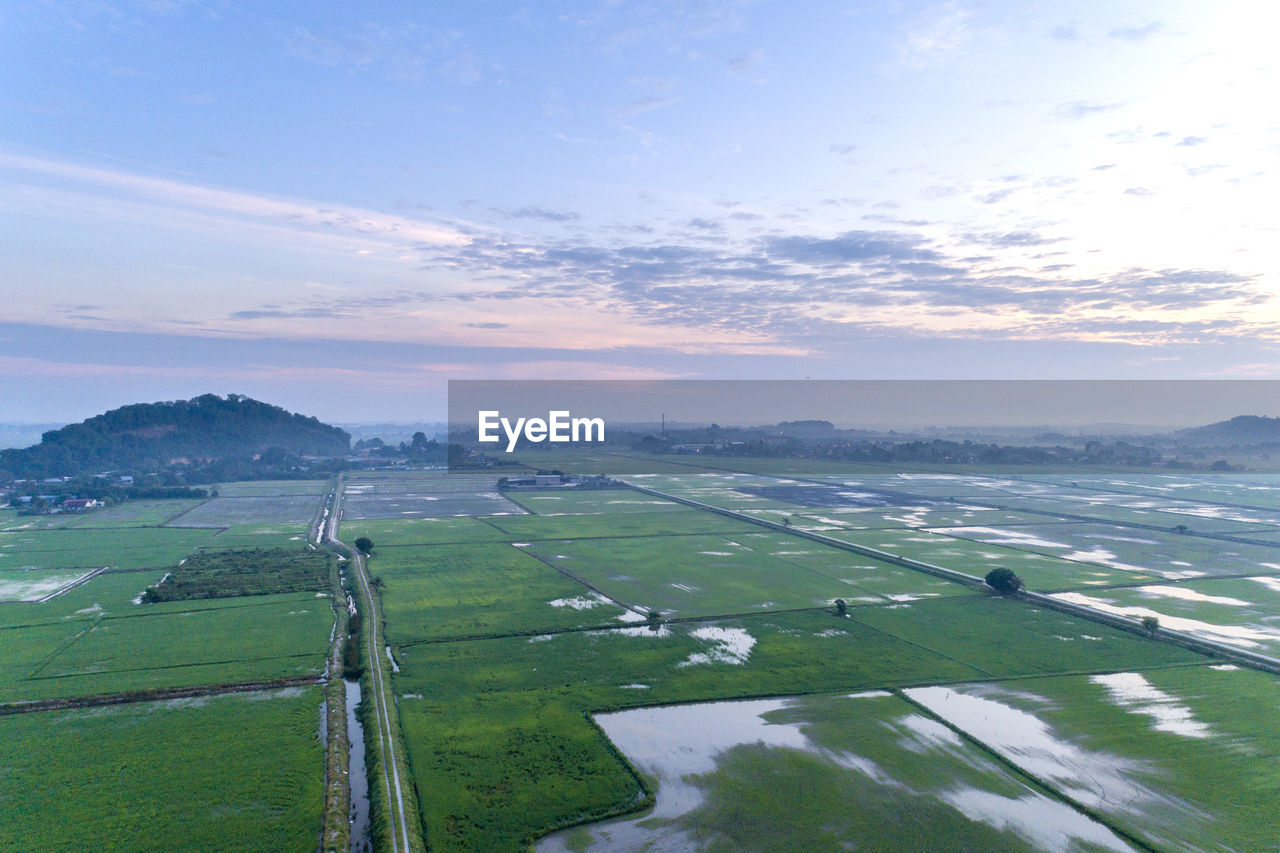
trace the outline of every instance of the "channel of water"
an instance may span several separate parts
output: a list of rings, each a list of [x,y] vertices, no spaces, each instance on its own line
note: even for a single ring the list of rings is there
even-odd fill
[[[350,853],[366,853],[373,850],[370,837],[369,794],[365,755],[365,741],[363,727],[358,718],[357,709],[362,695],[359,680],[344,679],[349,753],[348,780],[350,789],[351,820]]]

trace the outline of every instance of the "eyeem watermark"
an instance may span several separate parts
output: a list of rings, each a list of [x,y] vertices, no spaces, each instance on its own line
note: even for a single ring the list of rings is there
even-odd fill
[[[482,443],[500,443],[503,437],[498,433],[500,427],[507,440],[506,452],[512,453],[521,437],[530,442],[539,443],[545,440],[550,443],[591,442],[604,442],[604,420],[600,418],[574,418],[568,410],[549,411],[547,419],[518,417],[514,423],[495,410],[478,411],[478,440]]]

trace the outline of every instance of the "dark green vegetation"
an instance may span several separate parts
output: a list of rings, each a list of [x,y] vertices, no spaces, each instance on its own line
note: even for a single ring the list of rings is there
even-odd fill
[[[341,430],[284,409],[235,394],[223,398],[208,393],[190,400],[126,406],[43,435],[41,443],[30,448],[0,451],[0,468],[17,477],[75,476],[119,469],[155,471],[180,458],[207,475],[200,482],[229,477],[241,469],[253,469],[252,458],[257,455],[264,466],[283,464],[291,455],[343,456],[348,452],[350,436]],[[214,460],[195,464],[191,460]]]
[[[169,572],[159,584],[147,588],[142,596],[145,603],[260,595],[323,590],[329,586],[329,575],[334,556],[323,551],[258,548],[254,549],[230,549],[201,553],[189,558]]]
[[[990,571],[985,577],[985,583],[998,592],[1005,594],[1017,593],[1022,587],[1022,581],[1015,573],[1006,568],[997,568]]]
[[[100,708],[0,716],[0,767],[5,768],[0,793],[0,849],[37,851],[129,850],[314,851],[322,803],[323,747],[316,736],[319,690],[315,687]]]

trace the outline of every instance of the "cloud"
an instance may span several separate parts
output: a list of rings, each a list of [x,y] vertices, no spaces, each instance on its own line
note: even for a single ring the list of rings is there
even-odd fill
[[[528,206],[516,209],[500,208],[489,208],[495,213],[506,218],[517,219],[538,219],[553,222],[568,222],[577,221],[580,217],[576,212],[568,211],[560,211],[534,206]]]
[[[313,230],[374,238],[396,244],[463,244],[470,238],[456,226],[431,223],[377,211],[322,202],[213,188],[161,178],[0,152],[0,168],[52,178],[71,186],[73,192],[91,196],[96,203],[133,203],[142,200],[159,208],[157,216],[164,216],[163,209],[171,208],[250,226],[255,224],[276,229]]]
[[[765,81],[761,71],[766,62],[764,49],[755,49],[750,51],[727,58],[723,60],[729,75],[760,84]]]
[[[1111,102],[1103,103],[1080,100],[1075,100],[1061,103],[1056,109],[1054,114],[1059,118],[1066,119],[1079,119],[1098,114],[1115,111],[1123,107],[1125,103],[1119,102]]]
[[[1141,26],[1118,28],[1109,31],[1108,36],[1114,38],[1135,42],[1144,40],[1162,30],[1162,22],[1154,21]]]
[[[973,34],[968,25],[969,13],[954,3],[946,3],[925,10],[895,43],[894,50],[897,66],[908,70],[918,70],[945,65],[962,52],[962,47],[971,39]]]
[[[633,116],[641,113],[663,108],[679,103],[681,99],[676,97],[645,96],[634,100],[621,110],[623,114]]]
[[[1182,138],[1176,145],[1180,147],[1191,147],[1200,145],[1208,141],[1208,137],[1202,136],[1187,136]]]
[[[1077,41],[1082,37],[1076,27],[1068,25],[1062,25],[1054,28],[1051,32],[1053,38],[1064,41]]]

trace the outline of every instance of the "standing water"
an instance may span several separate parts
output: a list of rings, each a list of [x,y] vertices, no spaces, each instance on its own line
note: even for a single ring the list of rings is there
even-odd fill
[[[351,819],[350,853],[364,853],[372,850],[370,836],[368,783],[365,760],[365,743],[363,727],[358,718],[356,710],[361,700],[361,688],[358,680],[344,679],[349,751],[348,781],[350,789]]]

